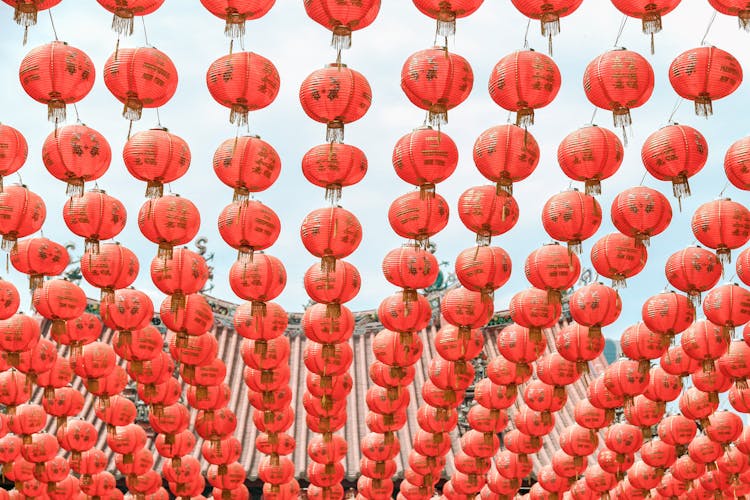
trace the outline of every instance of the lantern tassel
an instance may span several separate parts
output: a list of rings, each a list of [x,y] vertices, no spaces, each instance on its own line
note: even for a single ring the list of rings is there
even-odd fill
[[[161,243],[158,248],[157,257],[163,260],[171,260],[173,255],[173,245],[166,243]]]
[[[128,9],[118,9],[113,17],[111,26],[113,31],[114,31],[120,35],[127,37],[132,35],[134,31],[134,17],[133,12]]]
[[[570,240],[572,241],[568,241],[567,246],[568,251],[570,254],[574,254],[579,255],[582,253],[582,242],[579,240]]]
[[[126,100],[124,104],[123,110],[122,114],[124,118],[130,121],[135,121],[140,120],[142,114],[143,104],[141,100],[133,93],[128,93]]]
[[[434,198],[436,192],[434,183],[426,183],[421,185],[420,186],[420,199],[424,200]]]
[[[331,255],[324,255],[321,259],[321,270],[325,273],[334,272],[336,268],[336,257]]]
[[[697,290],[689,290],[688,292],[688,296],[690,304],[692,305],[694,309],[698,308],[701,304],[701,292]]]
[[[149,180],[147,184],[145,195],[147,198],[152,199],[161,197],[163,194],[163,186],[162,182],[155,180]]]
[[[639,361],[638,366],[638,373],[642,375],[649,373],[650,367],[650,360],[646,359],[644,359]]]
[[[541,18],[541,30],[542,36],[548,37],[548,52],[551,57],[553,54],[553,47],[552,40],[554,36],[560,33],[560,20],[558,14],[554,13],[544,13]]]
[[[97,255],[100,253],[100,249],[99,240],[95,238],[86,238],[84,245],[84,251],[88,253]]]
[[[526,128],[534,124],[534,109],[526,106],[522,106],[517,110],[516,119],[516,125],[520,127]]]
[[[180,292],[175,292],[170,297],[170,311],[175,314],[176,312],[184,309],[186,302],[186,296]]]
[[[478,232],[476,238],[476,242],[478,246],[489,246],[491,242],[491,239],[492,235],[488,232]]]
[[[30,26],[36,25],[37,21],[38,10],[35,2],[27,2],[19,1],[21,2],[16,2],[14,14],[14,21],[18,24],[27,28]]]
[[[342,186],[339,184],[328,184],[325,189],[325,193],[324,197],[326,201],[330,201],[331,203],[336,204],[340,201],[342,193]]]
[[[428,121],[431,126],[439,129],[441,125],[448,124],[448,118],[446,106],[438,104],[435,104],[429,107],[428,114]]]
[[[53,122],[57,125],[57,123],[66,121],[66,105],[64,101],[57,99],[52,98],[48,103],[48,121]]]
[[[325,318],[338,319],[341,315],[341,304],[337,303],[327,303],[326,307]]]
[[[705,93],[700,93],[696,98],[694,102],[695,104],[695,111],[696,115],[707,118],[713,114],[712,109],[712,101],[710,96]]]
[[[508,193],[506,194],[513,195],[513,185],[512,180],[504,176],[496,183],[496,195],[500,195],[503,192]]]
[[[233,195],[233,202],[238,202],[244,205],[250,200],[249,191],[246,187],[239,186],[241,187],[235,187]]]
[[[236,9],[231,9],[231,11],[226,14],[226,22],[224,30],[225,36],[233,39],[242,38],[245,34],[245,22],[246,18],[244,14],[240,14]]]
[[[740,10],[738,13],[738,24],[740,28],[747,32],[750,32],[750,10]]]
[[[254,248],[247,246],[240,246],[238,250],[238,255],[237,260],[241,263],[248,263],[252,264],[254,256]]]
[[[344,124],[340,121],[335,120],[328,122],[326,130],[326,142],[331,143],[343,143],[344,139]]]
[[[436,28],[436,37],[440,37],[447,38],[455,35],[456,31],[456,18],[455,13],[447,10],[442,10],[438,14]]]
[[[246,105],[234,102],[232,105],[230,111],[230,116],[229,120],[231,124],[235,124],[238,126],[246,126],[248,123],[248,116],[249,112]]]
[[[589,366],[587,361],[579,361],[576,363],[577,371],[582,374],[586,374],[589,373]]]
[[[342,25],[340,25],[333,28],[332,32],[331,47],[333,48],[338,52],[351,48],[351,38],[352,32],[350,27]]]
[[[680,212],[681,210],[681,198],[690,196],[691,192],[687,176],[684,174],[680,174],[672,179],[673,189],[673,195],[677,198],[680,203]]]
[[[584,187],[585,194],[590,195],[596,196],[601,194],[601,183],[599,179],[592,178],[585,180],[585,189]]]
[[[615,274],[612,278],[612,288],[617,289],[623,288],[627,288],[627,284],[625,276],[624,276],[620,274]]]

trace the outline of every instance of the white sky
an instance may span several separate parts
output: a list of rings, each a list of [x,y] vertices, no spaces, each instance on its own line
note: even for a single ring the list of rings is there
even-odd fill
[[[363,119],[346,127],[346,142],[363,148],[369,160],[369,173],[359,185],[344,189],[341,205],[358,215],[365,229],[362,244],[349,260],[359,268],[364,284],[358,297],[349,304],[354,310],[375,308],[384,297],[396,290],[383,279],[379,264],[386,252],[402,243],[387,223],[387,209],[394,198],[413,189],[396,176],[389,161],[395,140],[423,122],[424,113],[408,102],[400,88],[400,68],[409,54],[433,45],[434,21],[419,13],[410,1],[385,1],[373,25],[354,34],[352,49],[344,52],[343,61],[366,76],[373,88],[373,104]],[[312,71],[335,59],[328,32],[307,17],[300,0],[279,0],[266,17],[248,24],[244,47],[272,60],[281,74],[281,91],[272,106],[250,115],[250,133],[260,135],[277,149],[282,159],[282,173],[275,185],[255,197],[275,210],[283,222],[281,237],[268,252],[282,259],[288,271],[288,285],[277,301],[290,311],[300,311],[307,300],[302,283],[304,271],[316,260],[304,250],[299,238],[299,224],[309,211],[324,206],[323,190],[304,181],[299,160],[309,148],[324,141],[325,127],[306,117],[298,102],[299,83]],[[196,1],[167,0],[161,9],[145,18],[149,42],[172,57],[181,78],[174,98],[160,110],[162,124],[189,143],[193,159],[187,175],[171,185],[171,191],[195,201],[202,213],[201,235],[209,237],[209,250],[215,253],[215,296],[236,301],[228,285],[227,272],[237,253],[222,241],[215,226],[218,213],[232,199],[232,192],[215,177],[210,162],[217,145],[237,132],[228,121],[228,110],[215,102],[206,90],[205,73],[211,62],[228,52],[229,42],[223,33],[223,24]],[[562,73],[562,88],[553,104],[536,112],[536,123],[530,130],[542,147],[541,163],[534,175],[513,187],[522,213],[515,229],[492,241],[512,254],[514,269],[512,280],[496,294],[496,309],[505,308],[514,292],[528,286],[522,270],[526,254],[550,240],[539,223],[541,208],[545,199],[571,185],[556,163],[557,146],[564,136],[590,121],[594,108],[586,99],[580,82],[587,62],[612,47],[623,16],[606,0],[588,0],[572,15],[561,20],[562,32],[554,41],[554,57]],[[460,222],[455,209],[459,194],[469,187],[488,183],[475,169],[471,158],[473,142],[484,129],[508,121],[508,113],[493,103],[486,90],[489,73],[499,58],[522,47],[527,20],[506,0],[488,0],[472,17],[460,20],[450,49],[468,59],[475,73],[474,89],[468,100],[451,112],[444,131],[456,141],[461,156],[456,174],[436,188],[451,204],[451,222],[436,238],[438,259],[452,262],[461,250],[474,245],[474,237]],[[85,51],[96,64],[97,78],[92,92],[78,106],[82,121],[105,135],[113,149],[113,163],[98,185],[124,202],[131,217],[118,240],[139,254],[142,269],[135,286],[152,294],[157,308],[163,296],[151,285],[148,266],[157,249],[139,233],[136,220],[145,185],[129,177],[120,156],[129,124],[120,116],[122,105],[108,92],[101,77],[103,64],[114,49],[116,36],[110,29],[111,15],[95,2],[66,0],[52,10],[59,38]],[[646,176],[645,185],[662,190],[673,203],[674,217],[669,230],[652,240],[647,268],[622,291],[624,310],[620,320],[604,332],[615,338],[627,325],[639,320],[642,301],[666,286],[663,269],[666,256],[694,241],[689,219],[696,206],[717,197],[727,183],[721,162],[729,144],[747,134],[747,83],[732,96],[714,103],[714,116],[706,120],[695,116],[691,102],[683,102],[674,120],[698,128],[709,141],[709,161],[704,170],[690,181],[694,196],[684,200],[681,214],[671,194],[671,186]],[[667,68],[676,55],[699,44],[713,11],[706,1],[686,0],[664,19],[664,30],[656,36],[656,55],[649,55],[649,38],[641,32],[640,20],[628,19],[619,44],[644,55],[654,65],[657,88],[647,105],[633,111],[633,132],[622,169],[604,184],[599,200],[606,212],[605,221],[595,238],[584,243],[583,266],[588,266],[588,253],[595,239],[615,230],[608,217],[612,198],[621,190],[639,184],[645,171],[640,160],[640,145],[649,134],[665,124],[677,98],[667,79]],[[22,29],[12,21],[13,9],[0,3],[0,121],[19,129],[29,141],[30,157],[20,173],[27,186],[44,197],[49,211],[43,234],[61,243],[78,240],[61,221],[66,186],[49,175],[41,161],[41,145],[53,127],[46,119],[46,109],[23,93],[17,74],[20,61],[30,49],[54,38],[47,13],[40,13],[38,25],[30,29],[28,45],[22,46]],[[738,29],[736,19],[718,15],[706,40],[734,54],[745,68],[750,68],[750,35]],[[143,26],[138,18],[134,35],[121,41],[121,48],[145,44]],[[528,40],[532,48],[547,50],[537,22],[532,22]],[[144,110],[143,118],[133,126],[134,133],[157,125],[154,110]],[[611,113],[599,110],[594,123],[612,128]],[[746,204],[748,196],[730,185],[724,194]],[[11,268],[8,277],[24,292],[25,277]],[[69,106],[67,123],[75,123],[75,114]],[[99,294],[84,285],[90,297]]]

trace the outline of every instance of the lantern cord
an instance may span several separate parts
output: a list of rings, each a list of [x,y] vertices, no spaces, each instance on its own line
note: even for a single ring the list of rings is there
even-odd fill
[[[524,38],[524,42],[523,46],[524,50],[529,48],[528,36],[531,22],[531,18],[529,18],[527,24],[525,31]]]
[[[672,124],[673,123],[673,119],[676,113],[684,100],[682,97],[678,97],[676,102],[668,119],[668,124]]]
[[[58,35],[56,29],[52,14],[52,9],[48,9],[48,13],[50,20],[51,25],[55,39],[55,41],[59,41]]]
[[[645,182],[646,178],[648,172],[644,172],[644,173],[640,182],[640,186],[643,186],[644,182]]]
[[[233,53],[234,38],[232,38],[231,40],[230,38],[229,56],[230,56],[230,58]]]
[[[163,128],[160,118],[160,114],[158,106],[157,108],[155,108],[157,119],[157,125],[159,128]]]
[[[77,124],[82,124],[77,107],[76,103],[73,103],[73,106],[76,117],[76,120]]]
[[[714,10],[706,29],[702,39],[701,40],[700,44],[701,46],[705,44],[706,39],[713,24],[715,20],[717,14],[717,10]]]
[[[140,16],[142,21],[144,36],[145,44],[146,46],[150,46],[148,39],[147,31],[145,21],[145,16]]]
[[[598,107],[594,107],[594,110],[591,117],[590,124],[594,125],[594,121],[598,111]]]
[[[726,182],[724,186],[720,192],[718,196],[721,198],[722,197],[723,197],[726,190],[729,186],[729,182]]]
[[[623,33],[625,25],[626,25],[628,17],[627,15],[624,15],[621,22],[617,36],[614,43],[614,47],[618,47],[618,44],[621,37]]]

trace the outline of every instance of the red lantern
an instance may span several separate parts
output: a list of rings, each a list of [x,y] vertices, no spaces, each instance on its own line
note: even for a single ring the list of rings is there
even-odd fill
[[[118,243],[100,244],[99,253],[85,252],[80,261],[81,273],[86,281],[91,285],[101,289],[101,301],[113,298],[114,290],[126,288],[134,282],[139,272],[139,262],[137,257],[132,251]]]
[[[459,333],[463,332],[465,336],[471,329],[478,328],[485,325],[490,319],[494,312],[493,303],[484,299],[480,293],[471,291],[460,286],[449,291],[444,295],[440,305],[441,312],[447,323],[459,327]]]
[[[645,266],[648,254],[645,246],[638,243],[636,239],[617,233],[611,233],[599,239],[592,247],[590,257],[595,270],[600,274],[611,279],[613,288],[627,287],[626,279],[636,275],[642,271]]]
[[[0,210],[8,216],[0,220],[0,233],[3,237],[2,244],[2,250],[9,251],[15,248],[17,239],[33,234],[41,228],[46,218],[46,207],[42,198],[22,185],[13,185],[5,188],[0,194]]]
[[[743,190],[750,190],[750,164],[748,164],[748,155],[750,152],[750,137],[745,137],[733,143],[728,149],[725,155],[724,162],[724,167],[725,173],[729,181],[737,188]],[[750,16],[750,9],[748,9],[748,16]]]
[[[230,123],[240,126],[247,124],[249,112],[265,108],[274,101],[279,91],[280,79],[277,69],[269,59],[252,52],[233,52],[214,61],[209,67],[206,77],[206,81],[210,95],[221,105],[230,108]]]
[[[306,0],[304,5],[307,15],[313,20],[332,32],[331,46],[338,50],[347,49],[351,47],[351,32],[367,27],[375,20],[380,8],[380,0],[368,0],[345,4],[335,0]]]
[[[472,291],[476,291],[491,297],[496,289],[500,288],[510,279],[512,266],[509,254],[500,247],[482,246],[467,249],[461,252],[456,259],[455,266],[456,277],[463,286]]]
[[[513,190],[513,182],[521,181],[533,173],[539,163],[540,149],[536,140],[528,131],[512,124],[494,126],[482,132],[474,144],[473,153],[474,163],[481,174],[497,184],[497,190],[504,190],[511,194]]]
[[[29,275],[30,288],[32,291],[43,284],[44,276],[55,276],[61,274],[67,266],[70,260],[68,252],[63,246],[44,237],[36,237],[20,241],[10,255],[10,262],[16,270]]]
[[[390,224],[395,233],[402,237],[415,240],[419,243],[424,242],[445,228],[448,222],[449,214],[449,207],[447,201],[441,196],[437,194],[431,197],[422,197],[419,192],[411,192],[395,199],[389,208],[388,216]]]
[[[665,337],[650,330],[644,324],[640,322],[629,327],[622,333],[620,341],[621,347],[624,355],[630,359],[639,362],[639,370],[642,374],[648,372],[650,365],[650,360],[659,359],[666,351],[668,344]]]
[[[49,135],[42,146],[42,159],[47,170],[56,178],[67,183],[67,194],[73,196],[82,196],[84,191],[84,182],[98,179],[108,170],[111,160],[111,151],[110,146],[105,137],[95,130],[82,124],[64,126]]]
[[[351,301],[359,292],[361,285],[361,277],[355,266],[345,261],[340,261],[334,270],[323,270],[321,265],[317,263],[312,266],[305,272],[304,281],[304,287],[309,297],[315,302],[326,304],[326,311],[329,316],[338,317],[341,304]]]
[[[619,359],[607,367],[603,374],[603,382],[605,387],[616,396],[623,396],[625,399],[625,408],[630,407],[633,403],[633,398],[638,395],[643,393],[649,382],[649,369],[643,370],[637,361],[623,359]]]
[[[510,314],[513,321],[524,327],[529,328],[532,339],[541,337],[541,329],[545,328],[549,328],[556,324],[561,314],[561,305],[559,301],[549,301],[548,295],[545,291],[534,288],[532,288],[516,293],[511,299],[509,306]]]
[[[542,210],[542,223],[546,232],[555,240],[567,242],[569,251],[576,254],[581,254],[581,242],[593,236],[599,228],[602,218],[602,211],[601,207],[594,197],[575,190],[568,190],[552,196],[547,201]]]
[[[603,352],[605,344],[605,340],[602,334],[590,331],[587,327],[582,326],[576,323],[572,323],[560,329],[555,338],[555,343],[559,354],[569,361],[577,363],[579,372],[584,372],[588,370],[587,362],[597,358]]]
[[[734,328],[742,325],[750,321],[750,291],[735,284],[724,284],[716,287],[709,292],[703,302],[703,310],[706,318],[714,324],[723,327],[729,335],[733,334]]]
[[[0,279],[0,320],[7,319],[17,312],[20,304],[20,297],[17,289],[11,282]]]
[[[581,4],[583,0],[511,0],[514,6],[524,15],[529,18],[541,21],[541,35],[549,38],[549,52],[552,53],[552,37],[560,33],[560,18],[572,14]]]
[[[719,281],[723,271],[721,262],[713,253],[698,246],[690,246],[671,255],[667,260],[665,266],[665,273],[670,284],[681,291],[686,292],[693,306],[697,307],[701,302],[701,293],[710,289]]]
[[[173,312],[183,308],[185,304],[185,296],[199,292],[207,281],[209,273],[205,260],[202,256],[183,247],[176,250],[170,260],[164,260],[159,257],[153,259],[151,265],[151,277],[155,286],[164,293],[171,296],[171,308]]]
[[[194,238],[200,226],[200,213],[194,204],[189,200],[178,195],[171,195],[148,200],[140,209],[138,217],[138,226],[144,236],[151,241],[159,245],[158,258],[168,259],[172,257],[173,247],[186,244]]]
[[[32,49],[21,62],[19,70],[19,78],[26,93],[36,101],[47,105],[48,111],[48,120],[56,123],[66,120],[66,104],[73,104],[83,99],[90,91],[93,86],[95,78],[95,70],[93,62],[83,51],[69,45],[65,42],[55,41]],[[36,9],[33,9],[33,19],[36,19]],[[52,3],[48,2],[46,8],[51,7]],[[21,0],[21,5],[29,3]],[[33,3],[38,6],[38,1]]]
[[[433,126],[438,127],[443,124],[447,123],[449,110],[462,103],[467,98],[473,87],[473,72],[467,60],[456,54],[451,53],[444,47],[435,47],[417,52],[408,57],[401,70],[401,87],[407,97],[415,106],[428,111],[428,122]]]
[[[649,297],[644,303],[642,307],[642,317],[643,321],[648,328],[653,331],[671,338],[688,328],[693,322],[695,318],[695,309],[691,305],[687,297],[672,291],[668,291]]]
[[[188,170],[191,160],[191,153],[187,143],[180,137],[171,133],[165,128],[156,128],[139,132],[130,137],[123,147],[123,161],[129,173],[138,180],[147,182],[146,197],[153,198],[163,196],[163,183],[169,183],[182,177]]]
[[[714,360],[718,359],[727,351],[730,341],[729,337],[722,331],[722,328],[706,320],[698,320],[682,334],[680,341],[683,349],[687,355],[696,360],[703,362],[703,368],[705,372],[713,371],[714,365]]]
[[[356,250],[362,238],[362,227],[354,214],[340,207],[329,207],[315,210],[307,215],[301,224],[300,233],[303,244],[307,250],[315,256],[321,258],[321,267],[322,271],[335,270],[336,259],[345,258]]]
[[[669,81],[676,93],[686,99],[694,101],[696,115],[707,117],[712,115],[712,101],[728,96],[738,88],[742,81],[743,75],[741,66],[738,60],[729,53],[714,46],[701,46],[684,52],[676,57],[671,64],[669,70]]]
[[[709,0],[709,4],[720,13],[727,15],[738,17],[739,26],[746,31],[750,31],[750,10],[744,0]]]
[[[379,319],[385,328],[391,330],[399,332],[418,332],[427,327],[432,317],[432,309],[427,299],[423,296],[417,296],[417,300],[407,301],[403,292],[398,292],[382,300],[378,310],[378,315]]]
[[[620,315],[622,308],[622,302],[617,290],[600,283],[591,283],[574,291],[569,298],[569,309],[572,319],[579,324],[588,327],[590,332],[601,331],[601,327],[614,323]]]
[[[557,158],[562,171],[571,179],[585,182],[585,194],[590,195],[597,195],[601,193],[600,181],[608,178],[615,174],[622,164],[624,153],[624,149],[622,143],[616,135],[608,129],[594,125],[590,125],[579,129],[569,134],[563,139],[558,147]]]
[[[112,25],[112,29],[120,35],[128,36],[133,34],[134,16],[144,16],[153,13],[163,4],[164,0],[97,0],[100,5],[114,14]]]
[[[157,108],[162,106],[170,100],[176,91],[178,77],[176,68],[170,58],[164,53],[152,47],[140,47],[136,48],[121,48],[108,58],[104,66],[104,82],[109,91],[120,101],[124,104],[123,115],[126,119],[132,121],[140,119],[143,108]]]
[[[570,253],[563,247],[555,243],[545,245],[531,252],[526,259],[524,269],[526,277],[533,287],[547,291],[549,300],[560,302],[562,292],[571,288],[578,280],[581,268],[579,258],[574,254]]]
[[[350,310],[344,306],[340,306],[338,315],[334,317],[328,311],[327,305],[323,304],[315,304],[305,310],[301,323],[304,332],[307,338],[321,344],[334,344],[348,341],[352,334],[354,329],[354,317]],[[286,323],[286,313],[283,314],[284,328],[278,331],[279,335],[283,334]],[[280,317],[277,323],[281,321]]]
[[[272,185],[280,175],[281,161],[277,152],[271,145],[256,136],[244,136],[224,141],[215,151],[213,159],[214,172],[221,181],[228,186],[234,188],[234,201],[245,202],[249,199],[249,193],[263,191]]]
[[[706,418],[718,409],[718,402],[711,397],[709,393],[702,391],[695,387],[691,387],[680,396],[679,405],[681,413],[687,418],[694,420],[700,420],[703,427],[709,424]]]
[[[660,32],[662,28],[662,16],[672,11],[679,4],[681,0],[612,0],[612,2],[618,10],[630,17],[642,20],[642,32],[651,36],[651,53],[654,54],[654,34]]]
[[[589,63],[585,70],[583,78],[583,86],[587,97],[591,103],[600,108],[612,110],[615,127],[625,127],[631,124],[630,110],[643,105],[650,98],[654,88],[654,72],[648,61],[639,54],[625,49],[613,49],[599,56]]]
[[[722,198],[704,204],[698,207],[693,215],[691,223],[693,233],[700,243],[715,250],[719,259],[723,265],[731,262],[731,250],[744,246],[750,239],[750,211],[743,205],[726,198]]]
[[[504,190],[498,191],[494,185],[484,185],[470,188],[462,193],[458,202],[458,209],[459,217],[465,226],[471,231],[477,234],[476,240],[478,245],[483,246],[489,245],[492,237],[506,233],[515,226],[519,218],[519,207],[513,196]]]
[[[625,235],[634,238],[639,243],[648,245],[651,237],[659,234],[666,230],[672,220],[672,209],[666,197],[658,191],[644,186],[637,186],[623,191],[616,196],[612,202],[611,213],[612,222],[618,230]]]
[[[420,192],[423,197],[434,195],[435,184],[444,181],[455,171],[458,161],[458,152],[455,142],[446,134],[435,130],[430,127],[421,127],[400,138],[394,147],[392,158],[392,163],[397,175],[407,183],[420,187]]]
[[[148,295],[143,292],[132,289],[123,289],[121,290],[115,290],[111,297],[103,300],[100,305],[100,314],[103,322],[110,328],[114,330],[119,330],[121,335],[125,331],[137,330],[145,327],[151,322],[154,311],[154,307],[152,302]]]
[[[245,31],[245,21],[258,19],[265,15],[271,9],[276,0],[201,0],[201,4],[214,15],[225,20],[225,35],[234,39],[244,37]]]
[[[99,253],[99,240],[104,240],[116,237],[125,227],[127,216],[125,207],[121,201],[107,194],[103,190],[94,189],[79,197],[71,197],[65,204],[63,208],[63,218],[68,228],[75,234],[85,238],[85,252]]]
[[[369,108],[372,100],[372,92],[368,81],[362,74],[339,63],[333,63],[313,72],[302,82],[299,93],[300,102],[305,113],[313,120],[327,124],[326,137],[326,142],[343,142],[344,136],[344,125],[362,118]]]
[[[660,358],[660,367],[669,374],[682,377],[687,376],[699,369],[700,367],[699,361],[687,355],[681,345],[677,345],[669,348],[665,354]]]
[[[2,178],[16,172],[22,167],[26,160],[28,155],[28,146],[25,138],[19,131],[12,127],[4,124],[0,124],[0,192],[2,192]]]
[[[484,0],[457,0],[448,1],[436,0],[414,0],[414,4],[420,12],[432,18],[437,20],[437,28],[436,35],[446,37],[455,34],[456,19],[468,16],[475,12],[482,4]]]
[[[449,325],[443,325],[437,333],[435,337],[435,348],[438,354],[444,358],[452,361],[472,359],[478,355],[482,350],[484,346],[484,337],[477,329],[467,332],[463,329]]]
[[[618,463],[623,463],[624,455],[632,454],[639,450],[643,441],[643,437],[640,429],[636,426],[625,423],[617,423],[608,428],[605,435],[605,443],[608,448],[618,454]]]
[[[314,185],[325,188],[325,199],[330,200],[336,203],[340,200],[342,187],[354,185],[362,180],[367,171],[368,164],[366,156],[362,150],[354,146],[334,142],[334,143],[318,145],[307,151],[302,159],[302,172],[306,179]]]
[[[529,367],[524,367],[521,365],[529,365],[540,357],[545,351],[547,344],[546,340],[543,336],[536,339],[532,338],[529,329],[525,328],[521,326],[512,324],[500,331],[497,338],[497,346],[498,350],[503,357],[511,362],[519,364],[521,369],[529,369]],[[519,370],[517,367],[516,376]]]
[[[741,435],[743,428],[743,420],[737,415],[731,411],[723,410],[714,413],[708,417],[708,424],[705,429],[706,435],[713,441],[717,442],[723,446],[727,446]]]
[[[534,124],[534,110],[544,107],[551,103],[559,91],[561,84],[561,77],[559,69],[552,58],[541,53],[530,50],[521,50],[508,55],[500,59],[491,72],[488,87],[491,98],[502,108],[512,112],[516,112],[516,126],[527,127]]]
[[[274,244],[280,234],[281,226],[279,218],[272,209],[255,200],[249,200],[244,202],[234,202],[223,209],[218,218],[218,226],[221,237],[230,246],[238,250],[238,259],[248,259],[252,261],[253,252],[267,249]]]
[[[59,332],[65,330],[65,321],[75,319],[84,312],[86,305],[86,296],[82,289],[73,283],[62,279],[54,279],[46,282],[33,292],[32,303],[38,313],[47,319],[52,321],[52,330]]]
[[[428,287],[435,283],[439,272],[439,266],[436,258],[432,253],[415,245],[409,244],[390,251],[383,259],[382,270],[386,280],[395,285],[405,289],[405,299],[416,300],[416,290]]]

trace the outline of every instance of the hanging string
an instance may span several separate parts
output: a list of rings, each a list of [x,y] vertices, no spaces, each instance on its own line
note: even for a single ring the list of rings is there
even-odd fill
[[[143,28],[145,43],[146,46],[150,46],[148,39],[147,31],[145,21],[145,16],[140,16],[141,18]]]
[[[531,18],[529,18],[525,30],[523,48],[528,50],[529,46],[528,37],[531,22]]]
[[[676,113],[684,100],[682,97],[678,97],[676,102],[668,119],[668,124],[674,124],[673,119]]]
[[[230,39],[229,54],[230,58],[233,52],[234,38]]]
[[[162,124],[160,119],[160,115],[159,108],[157,107],[155,108],[157,119],[157,124],[158,128],[164,128]]]
[[[593,125],[599,108],[595,106],[591,117],[590,124],[592,124]]]
[[[76,123],[78,124],[82,124],[77,107],[77,105],[76,103],[72,103],[76,117]]]
[[[649,172],[645,171],[640,182],[640,186],[643,186],[646,179],[647,173]]]
[[[726,190],[729,186],[729,181],[727,181],[722,189],[719,194],[718,197],[721,198],[723,197]]]
[[[710,19],[700,43],[701,46],[705,44],[705,41],[714,22],[717,14],[717,10],[714,10],[712,15]]]
[[[47,9],[50,21],[54,36],[55,40],[55,41],[59,41],[58,35],[56,29],[52,14],[52,9]]]
[[[624,15],[621,22],[618,32],[617,36],[614,42],[614,47],[618,47],[618,44],[623,32],[628,19],[628,15]]]

